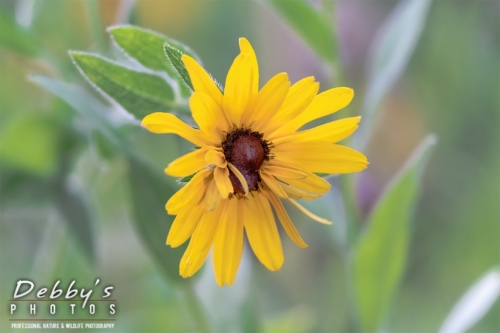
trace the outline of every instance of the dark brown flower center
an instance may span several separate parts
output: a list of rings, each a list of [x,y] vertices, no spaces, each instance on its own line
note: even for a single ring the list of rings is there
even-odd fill
[[[270,144],[262,138],[263,134],[251,131],[251,129],[239,128],[241,129],[235,129],[231,132],[227,134],[222,146],[226,160],[235,166],[241,173],[247,182],[249,190],[257,190],[260,179],[258,171],[264,161],[269,159]],[[230,169],[230,178],[235,194],[243,194],[245,193],[242,185],[234,173]]]

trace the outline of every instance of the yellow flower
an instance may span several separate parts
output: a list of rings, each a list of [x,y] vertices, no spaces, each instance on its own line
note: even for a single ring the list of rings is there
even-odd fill
[[[261,263],[271,271],[280,269],[284,261],[281,241],[271,207],[273,208],[285,231],[296,245],[303,248],[307,246],[292,223],[281,201],[285,199],[313,220],[327,224],[332,223],[313,214],[294,200],[296,199],[313,200],[329,191],[329,183],[314,173],[339,174],[364,170],[368,163],[364,155],[352,149],[335,143],[349,136],[357,129],[360,117],[345,118],[306,130],[298,131],[305,124],[340,110],[349,104],[353,97],[353,89],[343,87],[331,89],[317,95],[319,84],[310,76],[291,85],[286,73],[278,73],[259,90],[258,83],[259,79],[258,64],[253,48],[245,38],[239,38],[240,53],[233,62],[226,79],[224,93],[222,93],[207,72],[191,57],[183,54],[182,59],[195,89],[188,103],[199,129],[192,128],[172,114],[157,112],[145,117],[141,124],[153,133],[174,133],[193,143],[199,148],[171,162],[164,171],[170,176],[183,177],[195,174],[188,183],[169,199],[166,205],[167,213],[176,216],[167,238],[167,245],[178,247],[190,238],[189,245],[180,262],[180,276],[189,277],[196,273],[205,261],[209,251],[213,247],[213,265],[218,286],[233,284],[242,256],[245,231],[251,247]]]

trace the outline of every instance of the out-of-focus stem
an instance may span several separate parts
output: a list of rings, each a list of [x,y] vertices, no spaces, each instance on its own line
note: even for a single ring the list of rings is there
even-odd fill
[[[136,1],[137,0],[121,0],[119,8],[117,12],[115,24],[124,24],[129,23],[131,14],[135,5]]]
[[[199,299],[196,294],[193,284],[189,282],[182,284],[184,296],[186,302],[190,313],[196,326],[195,329],[196,332],[211,333],[211,327],[206,316]]]
[[[105,49],[106,42],[105,40],[104,31],[101,18],[101,14],[99,4],[99,0],[86,0],[85,2],[89,21],[90,29],[92,40],[95,44],[98,51],[103,52]]]
[[[322,3],[324,11],[329,15],[333,15],[335,8],[335,1],[333,0],[323,0]]]
[[[345,175],[340,182],[345,208],[346,216],[347,238],[347,243],[349,247],[355,240],[357,233],[357,221],[358,217],[355,196],[355,178],[351,175]],[[338,36],[335,18],[335,0],[323,0],[323,8],[325,16],[329,19],[331,27],[335,30],[333,36],[336,38],[331,42],[335,44],[335,53],[333,58],[330,62],[330,81],[331,85],[339,86],[343,86],[345,82],[340,54],[340,47],[338,41]],[[333,116],[330,117],[329,122],[334,120]],[[345,143],[348,144],[350,140],[346,140]]]
[[[335,9],[335,0],[323,0],[322,6],[323,8],[323,14],[328,21],[330,26],[333,31],[334,40],[332,42],[334,45],[334,54],[332,58],[328,63],[329,67],[330,75],[329,74],[330,85],[341,86],[344,81],[342,69],[341,59],[339,50],[339,46],[337,33],[337,29],[335,17],[336,10]]]
[[[355,182],[355,175],[344,175],[340,182],[341,192],[345,206],[346,230],[346,247],[342,253],[343,259],[345,266],[345,279],[348,304],[348,311],[349,315],[348,322],[351,327],[347,329],[351,329],[357,325],[355,300],[351,277],[352,250],[357,238],[359,222],[359,216],[356,203]],[[338,42],[338,35],[335,17],[335,0],[323,0],[323,8],[333,30],[335,47],[334,48],[335,52],[334,57],[331,61],[330,66],[330,85],[341,86],[345,84],[345,80],[342,65],[340,53],[340,46]]]

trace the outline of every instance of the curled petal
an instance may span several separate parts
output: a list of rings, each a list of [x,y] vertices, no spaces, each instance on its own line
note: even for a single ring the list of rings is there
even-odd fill
[[[215,168],[214,173],[214,179],[217,185],[220,194],[223,199],[227,199],[230,194],[234,192],[234,190],[231,181],[229,177],[229,170],[226,168]]]
[[[329,225],[333,224],[332,222],[318,216],[314,214],[298,203],[294,200],[292,199],[288,199],[289,202],[297,208],[304,214],[315,221],[324,224]]]
[[[224,154],[221,152],[217,150],[211,150],[206,153],[205,158],[205,162],[209,165],[214,165],[221,168],[225,168],[227,165]]]
[[[264,171],[261,171],[260,174],[261,178],[268,187],[275,193],[281,197],[286,198],[288,197],[287,193],[286,193],[277,181],[273,176]]]
[[[268,198],[272,205],[285,231],[292,241],[298,246],[302,248],[306,248],[307,244],[303,240],[295,227],[292,222],[281,201],[275,194],[269,191],[263,191],[263,194]]]
[[[232,164],[228,162],[228,166],[229,168],[235,175],[241,184],[245,193],[246,196],[249,192],[248,184],[245,178],[239,170]]]

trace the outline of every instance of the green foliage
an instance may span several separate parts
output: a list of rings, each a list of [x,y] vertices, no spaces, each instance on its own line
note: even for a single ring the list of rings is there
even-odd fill
[[[376,38],[372,46],[372,52],[369,64],[369,74],[367,90],[364,101],[362,113],[363,119],[355,137],[355,143],[357,147],[363,147],[366,143],[374,123],[374,119],[381,102],[384,97],[390,90],[403,73],[410,59],[418,41],[424,26],[428,10],[430,6],[431,0],[411,0],[400,2],[380,29]]]
[[[112,146],[128,158],[130,169],[129,176],[134,212],[134,220],[139,234],[143,240],[145,247],[150,251],[171,280],[179,280],[178,265],[184,248],[170,250],[165,244],[166,236],[173,220],[172,216],[167,215],[164,206],[167,200],[175,191],[165,176],[156,174],[154,170],[150,169],[148,161],[135,151],[133,147],[117,128],[113,126],[104,112],[106,108],[84,92],[66,83],[40,76],[32,76],[32,80],[55,94],[72,106],[82,117],[88,121],[93,129],[99,130]],[[79,240],[85,244],[87,240],[86,233],[78,235],[84,239]],[[79,205],[73,199],[71,205]],[[165,221],[164,224],[158,221]]]
[[[151,253],[166,275],[172,281],[181,281],[183,280],[179,273],[179,262],[188,244],[186,244],[178,248],[173,249],[166,246],[166,237],[175,217],[168,215],[164,208],[166,201],[176,192],[166,180],[166,176],[156,173],[152,170],[145,167],[133,159],[129,159],[129,179],[133,206],[134,222],[136,229],[141,237],[144,244]]]
[[[448,310],[453,308],[441,331],[499,331],[499,302],[482,292],[473,287],[462,300],[453,305],[474,278],[498,262],[498,231],[497,187],[491,185],[498,177],[498,131],[494,132],[498,107],[498,65],[496,17],[489,4],[434,4],[425,41],[411,65],[413,72],[397,99],[418,123],[430,123],[444,141],[433,163],[430,185],[418,212],[418,236],[412,257],[433,259],[408,261],[408,250],[412,235],[411,217],[422,187],[421,174],[433,140],[428,138],[383,193],[368,219],[366,230],[358,240],[359,208],[355,199],[372,190],[361,189],[359,194],[348,176],[327,178],[333,184],[330,192],[318,200],[303,202],[313,213],[334,221],[333,227],[306,224],[304,215],[290,209],[292,219],[310,246],[306,252],[295,248],[283,238],[286,262],[281,272],[270,273],[244,256],[235,286],[221,289],[215,285],[209,262],[190,297],[182,291],[194,287],[188,279],[182,288],[178,271],[179,259],[184,249],[172,249],[164,244],[173,218],[164,212],[164,204],[180,185],[159,171],[190,146],[178,138],[149,134],[126,115],[95,98],[87,85],[80,87],[67,83],[76,71],[63,51],[72,48],[107,51],[103,19],[112,11],[94,0],[79,7],[64,0],[37,2],[21,0],[0,6],[0,42],[2,62],[2,122],[0,130],[2,272],[13,281],[20,276],[48,276],[66,281],[77,273],[81,281],[93,279],[97,273],[110,278],[120,292],[119,326],[126,331],[240,331],[245,332],[374,331],[438,331]],[[137,65],[131,68],[96,55],[72,52],[73,61],[95,89],[124,107],[136,120],[153,111],[177,112],[187,110],[187,100],[193,87],[181,60],[182,53],[197,56],[186,46],[156,32],[126,24],[108,28],[115,46]],[[363,117],[355,144],[363,152],[378,117],[378,110],[403,73],[419,40],[430,6],[430,0],[399,1],[378,33],[369,58],[367,82],[359,75],[349,76],[359,99],[360,87],[366,87],[366,95],[361,97]],[[220,73],[226,69],[235,37],[255,33],[245,30],[256,14],[252,2],[225,2],[210,8],[207,18],[196,14],[196,10],[186,7],[179,20],[171,20],[166,12],[163,30],[207,47],[203,50]],[[265,0],[322,61],[333,68],[327,75],[343,72],[339,66],[333,1],[287,0]],[[116,20],[160,27],[147,19],[144,1],[127,12],[127,0],[121,4]],[[377,142],[369,149],[370,165],[368,179],[390,164],[380,150],[402,154]],[[46,93],[24,87],[26,72],[41,72],[61,80],[38,75],[29,78],[68,104],[76,112],[70,115],[66,106],[58,110]],[[91,268],[87,259],[105,252],[103,264]],[[68,132],[82,149],[65,148]],[[263,46],[276,41],[276,36],[259,34]],[[408,123],[395,116],[390,124],[408,129]],[[68,227],[60,228],[59,219],[53,219],[55,207]],[[199,316],[208,318],[208,326],[191,323]],[[400,286],[406,265],[413,275]],[[66,152],[75,152],[69,165],[63,166]],[[75,178],[90,190],[82,191],[70,181]],[[398,133],[384,124],[384,135]],[[336,82],[337,77],[323,76],[325,82]],[[339,31],[358,24],[354,19]],[[493,305],[493,312],[476,324]],[[352,298],[344,291],[350,283]],[[421,290],[438,290],[433,296]],[[188,183],[193,175],[179,179]],[[75,239],[65,238],[67,230]],[[349,269],[346,281],[341,276]],[[134,239],[140,238],[143,248]]]
[[[29,31],[21,27],[16,24],[13,17],[9,15],[3,10],[0,7],[0,46],[5,47],[29,56],[36,56],[39,52],[39,44]]]
[[[69,228],[73,233],[77,241],[82,248],[84,252],[91,261],[95,261],[95,239],[92,221],[92,217],[88,205],[83,194],[77,189],[71,187],[67,180],[68,174],[64,172],[56,177],[51,193],[51,196],[58,210],[64,219]]]
[[[336,62],[337,53],[333,31],[333,27],[325,13],[315,10],[309,2],[304,0],[266,0],[287,22],[304,40],[321,59],[327,62]]]
[[[174,68],[177,74],[185,85],[192,91],[195,91],[188,73],[181,59],[183,52],[178,49],[174,46],[167,42],[165,42],[164,47],[164,51],[166,56],[170,62],[172,67]]]
[[[148,68],[159,71],[163,71],[174,77],[177,73],[170,62],[165,56],[163,49],[164,44],[167,43],[172,47],[182,52],[191,56],[200,61],[198,57],[190,48],[183,44],[169,38],[156,32],[134,26],[124,25],[126,26],[118,26],[110,27],[108,31],[119,48],[124,52]]]
[[[56,96],[60,98],[73,108],[79,115],[89,123],[91,127],[101,132],[106,139],[119,151],[128,155],[129,148],[117,129],[109,122],[109,110],[79,87],[57,80],[40,75],[31,75],[30,80],[43,87]]]
[[[193,178],[196,173],[193,174],[185,177],[184,177],[180,179],[179,180],[180,183],[187,183]]]
[[[54,171],[57,161],[57,156],[58,152],[57,148],[58,134],[53,125],[39,116],[20,115],[13,118],[0,132],[0,161],[3,166],[8,166],[19,169],[31,174],[41,176],[46,176],[50,174]]]
[[[165,80],[158,76],[151,74],[139,72],[116,64],[97,55],[79,52],[69,52],[76,65],[84,76],[95,86],[97,90],[112,98],[138,119],[142,119],[145,116],[156,111],[169,111],[176,106],[174,92],[172,88]]]
[[[145,29],[133,26],[126,25],[124,26],[115,26],[108,29],[108,31],[119,48],[144,66],[153,70],[166,72],[172,78],[176,79],[180,84],[182,94],[185,98],[190,95],[192,88],[188,75],[187,77],[188,83],[183,75],[179,75],[184,67],[182,63],[178,64],[178,60],[172,53],[187,54],[193,57],[198,61],[201,62],[196,54],[187,46],[158,33]],[[191,90],[186,89],[185,84],[187,83]],[[164,51],[164,44],[165,46],[165,54]]]
[[[410,223],[420,188],[420,176],[436,139],[432,136],[427,136],[415,151],[400,172],[386,189],[379,200],[368,221],[368,226],[366,231],[359,241],[354,250],[352,269],[353,286],[357,305],[360,324],[363,331],[374,332],[380,329],[397,287],[403,273],[407,258],[411,230]]]

